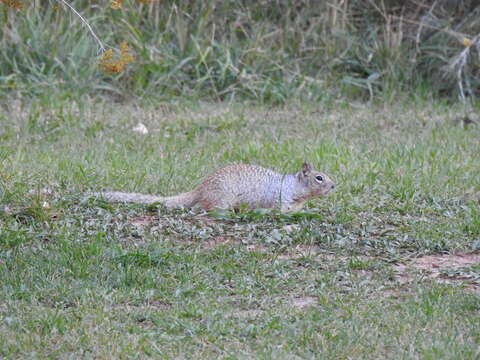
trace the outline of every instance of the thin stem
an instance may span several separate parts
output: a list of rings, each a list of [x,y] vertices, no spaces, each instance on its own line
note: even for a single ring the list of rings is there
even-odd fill
[[[72,6],[66,1],[64,0],[55,0],[62,3],[68,7],[75,15],[77,15],[88,29],[92,35],[99,45],[100,48],[103,53],[105,51],[105,47],[93,30],[93,29],[86,19]]]

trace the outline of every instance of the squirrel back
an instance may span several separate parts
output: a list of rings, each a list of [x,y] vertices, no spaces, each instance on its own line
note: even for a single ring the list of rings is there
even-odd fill
[[[300,210],[306,200],[325,195],[334,189],[335,185],[328,176],[313,169],[310,164],[304,163],[300,172],[293,174],[282,174],[260,166],[243,164],[228,166],[215,171],[197,187],[192,191],[169,197],[133,193],[113,192],[95,193],[108,201],[119,201],[151,204],[158,202],[168,207],[189,207],[199,206],[207,210],[218,208],[224,209],[245,206],[251,209],[260,208],[276,208],[284,212]]]

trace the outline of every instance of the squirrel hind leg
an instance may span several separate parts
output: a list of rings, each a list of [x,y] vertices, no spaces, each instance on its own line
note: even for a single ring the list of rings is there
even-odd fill
[[[199,206],[205,210],[210,211],[208,210],[221,209],[225,209],[229,208],[229,207],[216,201],[214,201],[211,199],[199,199],[199,200],[196,205]]]
[[[205,210],[210,211],[208,210],[221,209],[229,209],[234,207],[234,204],[230,201],[224,197],[220,197],[218,198],[213,196],[213,198],[210,193],[209,196],[203,197],[202,196],[198,198],[196,204]]]

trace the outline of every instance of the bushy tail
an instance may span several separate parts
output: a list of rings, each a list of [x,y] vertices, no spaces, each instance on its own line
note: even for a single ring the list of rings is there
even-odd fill
[[[91,195],[102,198],[107,201],[112,202],[126,202],[148,204],[161,203],[167,207],[193,207],[196,201],[193,192],[188,192],[177,195],[176,196],[166,197],[136,193],[129,193],[119,192],[113,191],[115,192],[100,192],[94,193]]]

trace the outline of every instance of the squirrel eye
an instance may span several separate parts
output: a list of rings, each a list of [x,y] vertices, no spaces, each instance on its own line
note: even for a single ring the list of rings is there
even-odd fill
[[[323,182],[324,179],[323,178],[321,175],[317,175],[316,177],[316,181],[317,180],[321,182]]]

